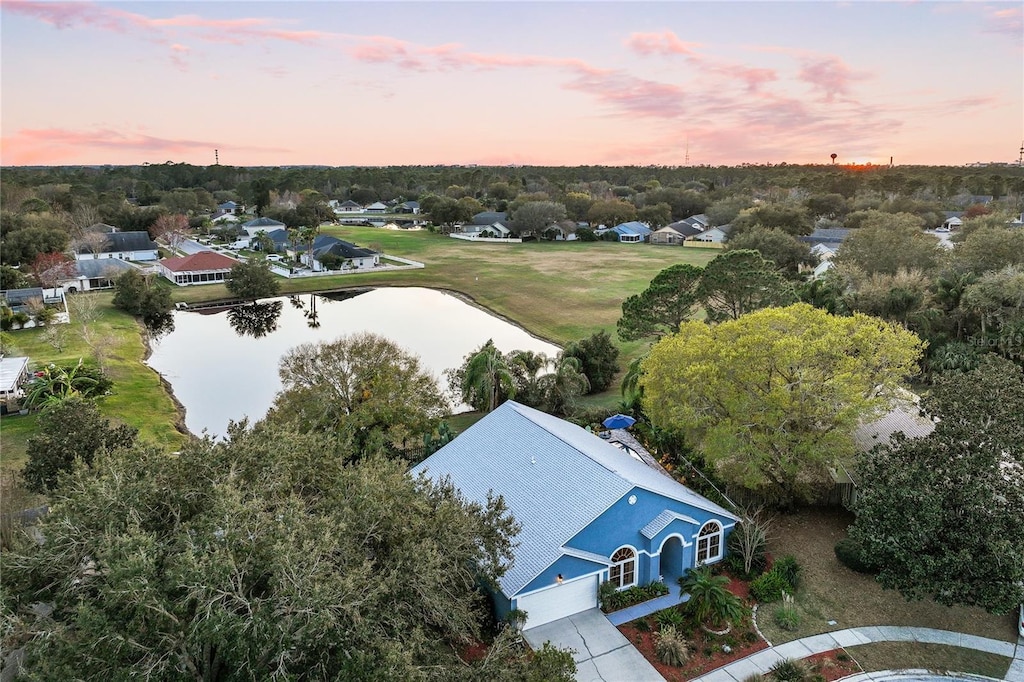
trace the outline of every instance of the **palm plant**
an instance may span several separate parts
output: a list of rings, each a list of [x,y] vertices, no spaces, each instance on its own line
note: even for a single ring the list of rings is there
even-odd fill
[[[679,578],[682,593],[690,595],[685,608],[701,626],[737,623],[743,616],[744,611],[742,603],[739,598],[728,590],[729,579],[724,576],[714,576],[706,566],[689,571],[687,575]]]
[[[493,411],[499,401],[499,394],[515,397],[515,383],[506,358],[494,345],[492,340],[488,340],[481,349],[470,358],[466,366],[462,384],[464,396],[475,397],[479,400],[468,400],[473,406],[485,406],[487,412]]]
[[[589,381],[583,372],[581,363],[578,358],[560,355],[552,373],[543,376],[540,381],[544,392],[546,409],[551,413],[564,415],[571,411],[577,398],[585,394],[589,389]]]
[[[74,397],[87,397],[103,391],[110,381],[104,382],[104,377],[89,369],[80,358],[78,364],[70,367],[63,367],[52,364],[45,368],[29,383],[24,404],[29,410],[57,404]]]

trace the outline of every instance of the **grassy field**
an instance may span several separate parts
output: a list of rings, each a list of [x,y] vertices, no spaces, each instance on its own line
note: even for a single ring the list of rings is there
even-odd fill
[[[614,334],[623,299],[646,288],[658,271],[675,263],[688,263],[703,266],[720,252],[713,249],[627,245],[609,242],[530,242],[519,244],[476,244],[422,231],[402,231],[338,226],[322,229],[325,233],[390,254],[423,262],[426,267],[420,270],[343,275],[281,281],[284,293],[361,286],[420,286],[457,291],[496,314],[511,320],[536,335],[559,344],[582,338],[602,328]],[[176,289],[175,300],[194,302],[230,297],[223,284]],[[631,357],[647,344],[640,342],[622,345],[624,356]]]
[[[865,672],[889,670],[920,669],[965,673],[984,676],[996,679],[1003,679],[1009,667],[1010,659],[999,655],[968,649],[943,645],[914,642],[889,642],[849,647],[845,649],[861,666]]]
[[[174,403],[162,384],[158,374],[143,363],[146,353],[141,327],[133,318],[111,307],[111,293],[88,294],[98,300],[96,319],[90,324],[93,338],[100,338],[105,349],[103,367],[114,382],[112,394],[101,399],[99,404],[104,414],[136,427],[145,439],[172,448],[182,444],[184,437],[175,427],[178,417]],[[93,352],[83,338],[81,321],[74,321],[69,325],[53,325],[49,334],[46,328],[14,331],[9,336],[14,346],[12,354],[27,355],[36,366],[51,363],[75,363],[81,358],[93,358]],[[19,470],[24,462],[26,442],[35,428],[35,414],[26,416],[10,415],[0,418],[0,465],[5,470]],[[49,336],[56,331],[57,339]]]
[[[840,510],[806,510],[799,513],[781,517],[776,521],[768,549],[774,557],[793,554],[803,568],[801,587],[795,596],[795,603],[801,615],[801,625],[794,631],[781,630],[772,617],[779,604],[766,605],[758,610],[758,624],[768,640],[775,644],[825,632],[853,627],[875,625],[913,625],[961,632],[1012,642],[1016,642],[1016,630],[1013,615],[995,616],[976,608],[942,606],[930,600],[908,602],[897,592],[885,590],[870,576],[857,573],[840,564],[834,554],[834,544],[845,535],[845,529],[853,520],[852,515]],[[836,626],[827,625],[830,620],[836,621]],[[932,667],[927,664],[910,667]]]

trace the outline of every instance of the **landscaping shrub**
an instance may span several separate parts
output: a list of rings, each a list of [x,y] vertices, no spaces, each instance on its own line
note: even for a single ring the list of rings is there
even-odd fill
[[[690,570],[685,576],[678,578],[682,593],[690,595],[684,607],[694,618],[699,626],[712,625],[716,626],[728,623],[738,623],[744,614],[744,608],[740,599],[728,590],[729,579],[725,576],[711,574],[707,567]]]
[[[645,618],[641,618],[635,621],[634,626],[638,632],[648,632],[652,629],[649,621],[645,616]]]
[[[614,611],[647,601],[669,593],[668,587],[662,583],[657,581],[645,585],[631,587],[621,591],[616,588],[615,584],[610,581],[605,581],[599,588],[599,598],[602,609],[606,612]]]
[[[770,603],[781,600],[783,593],[790,587],[780,573],[773,570],[758,577],[750,583],[750,593],[759,603]]]
[[[789,587],[789,591],[795,591],[799,585],[802,568],[793,555],[786,555],[776,560],[773,565],[772,570],[780,575]]]
[[[686,663],[689,658],[690,654],[687,642],[674,627],[669,626],[661,629],[656,635],[655,649],[658,660],[667,665],[679,667]]]
[[[746,630],[748,631],[743,632],[742,637],[743,641],[747,644],[752,644],[757,641],[758,637],[755,632],[751,630]]]
[[[801,616],[794,606],[785,605],[778,608],[774,615],[774,620],[777,625],[784,630],[789,631],[794,631],[799,627],[801,620]]]
[[[743,682],[766,682],[766,678],[762,674],[758,673],[753,673],[744,678]]]
[[[777,682],[803,682],[808,676],[808,671],[804,664],[798,660],[790,658],[778,662],[769,670]]]
[[[685,618],[682,612],[677,607],[673,607],[661,611],[656,614],[656,621],[661,629],[668,627],[678,629],[682,627],[685,622]]]
[[[837,543],[834,549],[837,559],[845,566],[857,572],[871,574],[877,572],[873,564],[864,556],[863,551],[859,544],[849,538],[844,538]]]

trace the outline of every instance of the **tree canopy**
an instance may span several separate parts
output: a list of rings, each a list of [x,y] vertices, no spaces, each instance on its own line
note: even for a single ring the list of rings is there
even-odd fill
[[[681,323],[692,315],[698,302],[698,287],[702,274],[701,268],[686,264],[677,264],[664,269],[657,274],[646,290],[639,294],[633,295],[624,300],[622,306],[622,315],[617,324],[618,337],[626,342],[652,336],[657,337],[676,332]]]
[[[290,350],[280,360],[279,373],[283,386],[268,414],[270,420],[293,424],[300,430],[335,432],[352,445],[352,457],[363,457],[376,451],[402,455],[421,442],[424,435],[431,432],[450,408],[433,376],[421,367],[419,358],[407,352],[388,339],[371,333],[356,333],[331,342],[304,343]]]
[[[576,357],[580,362],[582,371],[588,379],[591,393],[604,391],[611,383],[615,374],[619,369],[618,361],[619,350],[614,344],[608,332],[604,330],[600,330],[587,338],[567,344],[562,353],[563,357]]]
[[[898,434],[890,446],[880,446],[860,457],[857,468],[859,491],[854,506],[857,517],[849,532],[867,559],[879,570],[878,579],[885,587],[896,589],[909,599],[930,597],[945,605],[976,605],[994,613],[1007,613],[1024,600],[1024,429],[1024,370],[1008,361],[988,354],[973,371],[954,372],[937,379],[932,392],[921,401],[925,411],[936,420],[935,430],[927,437],[911,439]]]
[[[279,280],[270,270],[268,263],[262,260],[252,260],[245,262],[240,262],[232,267],[226,285],[229,292],[237,297],[254,301],[260,298],[267,298],[275,296],[279,293],[280,287]]]
[[[458,650],[480,639],[488,605],[477,585],[495,581],[509,565],[517,526],[499,497],[482,504],[467,502],[452,486],[409,476],[401,463],[376,458],[353,466],[335,440],[318,434],[303,435],[262,425],[249,430],[235,424],[225,442],[194,439],[175,457],[145,446],[98,455],[91,470],[79,468],[54,492],[52,509],[39,528],[46,541],[4,555],[5,610],[10,625],[37,600],[53,604],[52,617],[5,635],[27,638],[25,663],[30,679],[123,679],[140,675],[166,680],[340,679],[355,680],[496,679],[507,670],[512,680],[571,680],[572,658],[551,650],[531,659],[514,646],[511,631],[499,635],[491,656],[472,665],[460,659]]]
[[[642,364],[643,407],[656,427],[678,431],[724,481],[781,504],[813,500],[832,482],[826,468],[838,458],[853,455],[852,433],[859,422],[887,407],[892,393],[906,376],[914,373],[923,344],[916,336],[897,325],[860,314],[839,318],[800,302],[785,308],[767,308],[715,325],[692,321],[682,323],[679,332],[656,343]]]
[[[797,300],[794,288],[780,273],[776,265],[754,250],[730,250],[716,257],[703,269],[696,297],[703,303],[708,322],[719,322],[725,320],[735,320],[745,314],[765,307],[789,305]]]
[[[126,425],[111,425],[110,420],[103,417],[93,401],[77,397],[70,397],[45,408],[39,418],[37,432],[28,438],[27,453],[28,459],[23,474],[28,489],[40,493],[51,491],[57,484],[60,475],[71,470],[76,462],[89,467],[98,453],[108,449],[132,447],[138,431]]]
[[[876,273],[895,275],[900,269],[908,270],[915,269],[927,272],[935,270],[941,263],[946,253],[935,237],[922,231],[923,220],[913,215],[904,213],[891,214],[875,211],[872,216],[865,220],[861,227],[851,233],[841,246],[835,260],[837,264],[853,265],[870,275]]]
[[[728,240],[725,247],[726,251],[743,250],[755,250],[765,259],[774,263],[776,268],[792,279],[800,277],[800,266],[816,262],[810,251],[810,245],[783,231],[775,228],[766,229],[758,226],[750,229]]]

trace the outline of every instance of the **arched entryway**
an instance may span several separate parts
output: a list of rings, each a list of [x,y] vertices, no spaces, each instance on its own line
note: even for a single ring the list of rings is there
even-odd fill
[[[683,545],[681,539],[677,536],[671,536],[665,540],[662,546],[660,556],[660,572],[666,584],[674,584],[678,578],[682,576],[684,571],[683,564]]]

